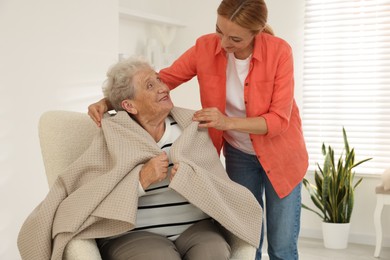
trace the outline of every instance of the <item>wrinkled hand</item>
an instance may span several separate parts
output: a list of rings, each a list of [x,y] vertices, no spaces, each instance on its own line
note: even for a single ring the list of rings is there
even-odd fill
[[[174,164],[174,165],[171,169],[170,181],[172,181],[172,180],[176,174],[177,170],[178,170],[179,164]]]
[[[104,98],[99,101],[88,106],[88,114],[91,118],[97,125],[99,127],[101,127],[101,121],[103,117],[103,114],[108,111],[108,106],[105,99]]]
[[[143,166],[139,174],[141,184],[144,189],[145,189],[154,183],[160,182],[166,178],[168,170],[169,162],[167,154],[164,152],[159,155],[151,159],[146,163]]]
[[[209,127],[215,128],[219,130],[228,130],[228,128],[229,118],[222,113],[220,112],[218,108],[212,107],[214,108],[206,108],[198,111],[194,113],[193,118],[194,121],[198,121],[199,123],[199,127],[204,128],[211,128]]]

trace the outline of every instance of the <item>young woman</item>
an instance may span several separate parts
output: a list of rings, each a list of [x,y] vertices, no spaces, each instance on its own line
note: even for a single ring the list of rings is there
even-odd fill
[[[160,71],[159,75],[162,80],[171,90],[197,75],[200,91],[201,101],[203,109],[194,113],[193,120],[200,122],[199,127],[208,128],[210,136],[217,150],[223,149],[226,160],[226,169],[231,179],[245,186],[253,192],[266,213],[266,226],[268,245],[268,253],[271,259],[298,259],[297,243],[300,226],[301,202],[301,183],[308,166],[308,157],[303,136],[298,108],[294,99],[294,83],[292,50],[284,40],[274,36],[267,24],[267,8],[264,0],[223,0],[217,10],[216,33],[205,35],[199,38],[194,45],[175,61],[171,66]],[[89,115],[99,125],[102,114],[110,108],[110,104],[103,98],[102,100],[89,106]],[[261,240],[256,259],[261,259],[261,250],[264,233],[262,231]]]

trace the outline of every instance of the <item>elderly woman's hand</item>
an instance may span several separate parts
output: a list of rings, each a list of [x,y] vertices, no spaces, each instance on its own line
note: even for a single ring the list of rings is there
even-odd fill
[[[100,127],[101,125],[101,120],[103,116],[104,113],[108,111],[109,107],[108,101],[104,98],[99,101],[88,106],[88,114],[95,123]]]
[[[170,179],[171,182],[172,180],[176,174],[177,170],[178,170],[179,164],[174,164],[174,165],[171,170]]]
[[[146,163],[143,166],[139,174],[139,176],[140,182],[143,188],[145,189],[151,185],[151,184],[159,182],[163,180],[167,177],[169,162],[167,154],[164,151],[163,153],[151,159]]]

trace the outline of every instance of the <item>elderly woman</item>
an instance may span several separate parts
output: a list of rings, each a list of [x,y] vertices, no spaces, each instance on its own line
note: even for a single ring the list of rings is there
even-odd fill
[[[212,143],[207,131],[198,128],[198,123],[192,121],[193,111],[173,106],[167,86],[159,80],[159,76],[147,62],[129,59],[116,63],[107,74],[108,78],[103,89],[105,95],[117,111],[115,115],[106,114],[99,133],[84,154],[59,176],[46,198],[25,221],[18,238],[18,244],[22,259],[62,259],[68,243],[73,239],[96,239],[103,260],[148,260],[162,259],[215,260],[230,259],[230,248],[222,233],[227,230],[257,248],[261,230],[261,219],[257,217],[261,212],[260,206],[250,191],[229,179],[222,165],[217,152]]]
[[[160,81],[158,74],[145,62],[138,60],[126,60],[114,65],[107,74],[108,78],[103,89],[105,96],[111,103],[116,111],[126,111],[129,115],[133,119],[148,132],[162,151],[159,155],[149,159],[143,166],[139,173],[139,193],[137,220],[135,229],[127,233],[112,238],[97,240],[103,259],[182,259],[229,259],[230,249],[217,225],[212,221],[208,215],[190,203],[178,193],[168,187],[170,180],[174,177],[178,164],[170,171],[172,164],[169,157],[169,151],[172,144],[180,135],[182,131],[175,120],[169,114],[173,107],[168,87]]]

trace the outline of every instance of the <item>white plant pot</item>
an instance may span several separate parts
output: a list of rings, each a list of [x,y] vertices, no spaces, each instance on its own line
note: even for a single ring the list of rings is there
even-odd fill
[[[322,226],[324,245],[325,247],[331,249],[343,249],[347,248],[348,244],[349,233],[350,227],[350,223],[328,223],[324,222],[323,221]]]

